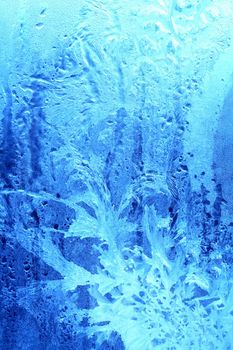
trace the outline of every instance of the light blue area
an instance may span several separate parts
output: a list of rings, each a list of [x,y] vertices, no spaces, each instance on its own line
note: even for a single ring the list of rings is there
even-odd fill
[[[233,350],[233,196],[233,93],[232,81],[233,67],[233,0],[158,0],[119,0],[58,1],[0,0],[0,228],[0,350]]]

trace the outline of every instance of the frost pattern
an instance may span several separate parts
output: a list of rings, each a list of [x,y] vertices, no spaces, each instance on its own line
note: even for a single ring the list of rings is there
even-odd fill
[[[178,350],[233,349],[233,288],[232,284],[233,240],[233,188],[232,184],[233,124],[233,91],[232,0],[162,0],[158,1],[144,0],[96,0],[32,2],[20,0],[0,2],[0,44],[4,49],[0,51],[1,112],[0,141],[0,256],[0,305],[0,350],[48,349],[148,350],[153,349]]]

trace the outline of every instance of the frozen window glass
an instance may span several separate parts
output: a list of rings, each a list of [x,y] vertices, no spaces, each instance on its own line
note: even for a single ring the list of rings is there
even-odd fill
[[[0,307],[0,350],[233,350],[233,69],[233,0],[4,0],[0,0]]]

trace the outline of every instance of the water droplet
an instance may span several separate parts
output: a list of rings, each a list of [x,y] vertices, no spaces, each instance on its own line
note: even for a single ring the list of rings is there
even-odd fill
[[[40,16],[45,16],[46,14],[46,10],[48,9],[45,8],[41,11]]]
[[[44,23],[40,22],[36,24],[36,28],[39,29],[41,29],[44,25]]]

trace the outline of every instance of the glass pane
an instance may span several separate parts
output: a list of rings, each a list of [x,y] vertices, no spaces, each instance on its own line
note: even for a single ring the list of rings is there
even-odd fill
[[[233,0],[78,0],[54,1],[0,0],[0,228],[0,350],[107,350],[148,350],[152,349],[171,350],[231,350],[233,345],[233,161],[233,44]]]

